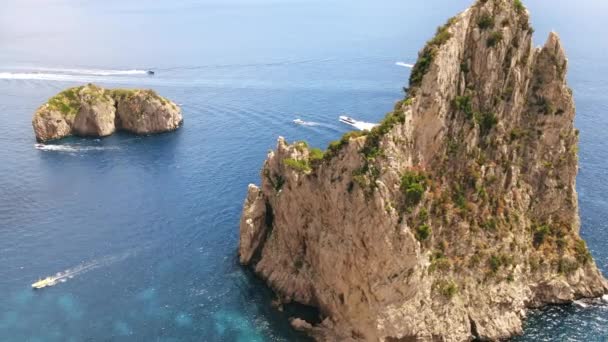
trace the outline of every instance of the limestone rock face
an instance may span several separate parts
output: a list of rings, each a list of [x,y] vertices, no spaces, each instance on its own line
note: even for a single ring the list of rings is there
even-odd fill
[[[32,123],[36,138],[40,142],[58,139],[71,135],[72,131],[69,121],[71,121],[63,115],[59,110],[44,108],[39,108],[34,116]]]
[[[38,108],[32,121],[36,139],[41,142],[58,139],[72,135],[101,137],[110,135],[119,129],[138,134],[149,134],[169,131],[177,129],[182,122],[181,110],[175,103],[160,96],[151,90],[108,90],[89,84],[85,86],[68,89],[51,98],[47,103]]]
[[[111,135],[115,130],[115,118],[116,114],[115,101],[104,89],[92,86],[87,86],[78,92],[80,107],[72,125],[72,130],[74,134],[82,136],[90,136],[101,137]]]
[[[263,166],[261,187],[250,185],[241,220],[239,254],[241,263],[250,266],[276,293],[282,302],[294,301],[320,309],[322,322],[308,330],[320,341],[379,341],[501,339],[522,332],[522,321],[528,308],[604,295],[608,290],[608,283],[600,273],[579,234],[580,225],[575,180],[578,166],[577,153],[578,132],[573,126],[575,111],[572,93],[566,83],[567,58],[557,35],[551,32],[543,48],[533,48],[528,12],[519,2],[508,0],[482,0],[449,21],[423,49],[412,72],[408,96],[371,132],[347,134],[323,153],[300,142],[289,144],[281,137],[275,151],[270,152]]]
[[[176,104],[159,96],[151,90],[138,90],[124,94],[116,92],[117,110],[118,113],[117,128],[122,129],[138,134],[147,134],[163,132],[177,129],[182,122],[182,116]]]

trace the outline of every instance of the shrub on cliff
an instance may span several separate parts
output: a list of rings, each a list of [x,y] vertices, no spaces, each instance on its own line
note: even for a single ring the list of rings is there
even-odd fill
[[[485,112],[483,113],[475,113],[474,116],[476,122],[479,126],[481,135],[485,135],[489,133],[492,128],[498,123],[498,120],[495,114],[490,112]]]
[[[405,197],[405,201],[407,205],[415,205],[419,203],[426,189],[427,185],[427,180],[425,175],[419,172],[413,171],[408,171],[401,177],[401,183],[400,188]]]
[[[522,13],[525,9],[525,8],[521,0],[514,0],[514,6],[518,13]]]
[[[456,19],[452,17],[446,24],[438,28],[435,37],[429,41],[420,53],[417,61],[412,70],[409,81],[410,89],[420,85],[424,76],[428,71],[438,51],[439,47],[449,40],[452,36],[448,29]]]
[[[534,228],[533,241],[533,245],[537,248],[544,242],[546,237],[551,234],[551,229],[549,225],[541,225]]]
[[[443,280],[438,282],[436,286],[439,293],[441,294],[448,299],[450,299],[454,297],[458,292],[458,287],[454,281],[450,280]]]
[[[431,231],[430,227],[426,224],[425,224],[418,226],[418,228],[416,230],[416,237],[419,241],[423,241],[427,240],[430,236],[431,235]]]
[[[472,106],[471,97],[469,96],[458,96],[454,99],[453,103],[454,107],[459,110],[465,113],[467,118],[470,119],[473,115],[473,110]]]
[[[346,145],[347,145],[350,139],[354,139],[368,134],[368,131],[351,131],[344,134],[340,140],[330,142],[328,146],[327,150],[324,154],[324,159],[329,160],[334,156]]]
[[[70,88],[62,92],[51,98],[48,102],[49,108],[60,111],[63,115],[68,116],[75,116],[80,106],[77,93],[83,87],[76,87],[74,88]]]
[[[486,42],[488,47],[493,47],[503,40],[503,35],[501,31],[496,31],[491,33]]]
[[[494,19],[491,15],[487,14],[484,14],[479,18],[477,23],[479,28],[483,30],[494,27]]]
[[[283,160],[283,161],[285,165],[297,171],[306,173],[311,171],[311,168],[307,160],[300,160],[291,158],[287,158]]]
[[[324,157],[324,153],[321,149],[317,148],[311,148],[309,152],[309,158],[311,162],[322,160]]]

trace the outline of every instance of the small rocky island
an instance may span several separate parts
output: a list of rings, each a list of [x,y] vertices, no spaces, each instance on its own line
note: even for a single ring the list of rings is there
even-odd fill
[[[455,341],[501,339],[520,333],[527,309],[607,294],[608,286],[579,234],[580,224],[576,188],[578,131],[573,127],[575,109],[571,90],[566,83],[567,59],[557,34],[551,33],[543,47],[534,48],[528,12],[519,0],[478,0],[472,7],[446,22],[422,50],[410,76],[408,94],[380,124],[369,132],[351,132],[322,152],[300,141],[289,145],[282,137],[263,165],[261,186],[250,185],[240,224],[239,262],[252,268],[271,287],[281,303],[295,302],[317,308],[321,316],[318,322],[306,322],[299,318],[291,320],[295,328],[307,331],[319,341]]]
[[[147,134],[160,133],[175,130],[180,126],[183,120],[180,108],[173,102],[157,94],[153,90],[105,89],[91,84],[83,86],[70,88],[58,94],[50,99],[35,112],[32,122],[37,141],[42,142],[58,139],[73,135],[83,136],[100,137],[111,135],[117,130],[122,130],[138,134]]]

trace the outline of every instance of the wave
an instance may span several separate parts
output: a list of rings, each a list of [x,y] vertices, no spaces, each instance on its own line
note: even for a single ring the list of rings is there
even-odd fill
[[[34,145],[36,149],[43,151],[66,152],[71,153],[93,151],[118,150],[118,147],[114,146],[90,146],[68,145],[50,145],[38,143]]]
[[[395,65],[404,67],[409,68],[413,68],[414,66],[415,65],[403,62],[396,62]]]

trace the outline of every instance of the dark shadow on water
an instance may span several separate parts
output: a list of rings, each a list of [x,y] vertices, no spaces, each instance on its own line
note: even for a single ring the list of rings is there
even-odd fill
[[[300,304],[292,304],[284,305],[283,313],[271,305],[272,300],[276,298],[274,292],[258,277],[254,273],[250,268],[241,266],[238,261],[238,257],[235,257],[234,262],[236,266],[245,276],[246,284],[242,289],[243,295],[248,303],[253,303],[256,307],[257,311],[267,319],[273,327],[274,331],[281,332],[281,335],[289,341],[311,342],[315,340],[303,333],[294,330],[289,323],[289,318],[294,317],[298,317],[315,324],[320,323],[320,317],[319,312],[316,308]]]
[[[43,144],[36,145],[40,158],[43,162],[49,162],[51,166],[72,159],[76,156],[85,160],[92,159],[96,161],[96,166],[100,168],[106,167],[108,163],[127,155],[132,165],[151,165],[161,162],[166,165],[172,163],[183,136],[183,127],[170,132],[148,135],[137,135],[123,131],[119,131],[107,137],[83,137],[73,136]]]

